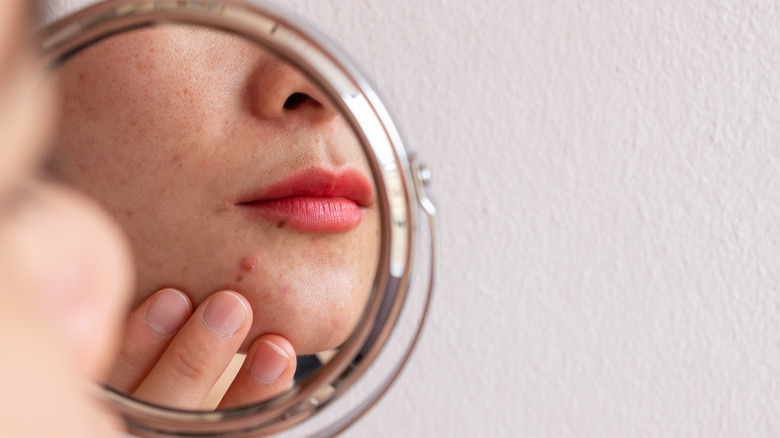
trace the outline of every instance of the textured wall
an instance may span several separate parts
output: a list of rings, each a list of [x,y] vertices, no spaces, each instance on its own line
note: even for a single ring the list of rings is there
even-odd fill
[[[372,75],[388,99],[412,144],[435,170],[434,190],[441,209],[444,258],[432,319],[414,361],[385,400],[346,435],[351,437],[510,436],[553,437],[657,436],[780,436],[780,323],[780,25],[779,5],[771,1],[411,1],[295,1],[286,2],[341,42]]]
[[[379,405],[344,435],[351,437],[604,436],[780,436],[780,293],[780,10],[774,1],[654,1],[559,0],[541,1],[290,0],[283,2],[338,40],[377,82],[413,146],[435,171],[434,188],[442,216],[443,262],[433,313],[418,351],[399,382]]]

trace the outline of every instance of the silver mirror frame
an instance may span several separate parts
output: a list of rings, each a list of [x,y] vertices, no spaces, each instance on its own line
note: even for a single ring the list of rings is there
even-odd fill
[[[363,317],[356,330],[334,358],[311,377],[281,396],[254,405],[212,412],[181,411],[142,402],[108,388],[100,393],[123,417],[131,433],[144,436],[264,436],[276,434],[295,436],[333,436],[352,424],[385,393],[407,361],[420,334],[431,299],[436,259],[436,235],[435,208],[425,194],[424,187],[430,179],[429,172],[406,153],[401,137],[384,105],[363,75],[335,45],[274,6],[258,1],[112,0],[98,3],[51,25],[41,31],[38,39],[42,54],[42,70],[45,74],[55,69],[77,52],[108,37],[143,27],[175,23],[207,26],[240,35],[263,46],[300,69],[325,91],[353,126],[368,157],[376,183],[382,230],[379,263],[371,297]],[[418,208],[423,210],[429,221],[430,259],[428,284],[418,288],[409,288],[418,242]],[[386,366],[374,377],[369,371],[380,354]],[[328,406],[336,415],[318,415]],[[390,354],[384,347],[397,343]],[[356,397],[344,397],[348,392],[360,394]]]

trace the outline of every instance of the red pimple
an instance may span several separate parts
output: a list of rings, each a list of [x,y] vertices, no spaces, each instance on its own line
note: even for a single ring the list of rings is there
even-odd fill
[[[244,271],[250,272],[254,272],[255,271],[258,264],[258,258],[254,256],[248,256],[243,259],[241,265],[241,269]]]

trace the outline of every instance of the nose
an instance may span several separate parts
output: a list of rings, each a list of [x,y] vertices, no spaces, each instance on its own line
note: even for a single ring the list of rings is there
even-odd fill
[[[312,123],[326,123],[336,118],[341,113],[330,101],[325,93],[302,72],[281,60],[276,58],[263,60],[254,70],[249,82],[249,89],[250,107],[254,115],[261,119],[270,121],[285,120]]]

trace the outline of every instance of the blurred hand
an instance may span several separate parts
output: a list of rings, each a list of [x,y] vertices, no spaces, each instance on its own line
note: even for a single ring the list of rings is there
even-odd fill
[[[118,421],[103,410],[94,395],[98,386],[92,383],[103,379],[114,358],[123,311],[129,301],[132,282],[129,249],[119,230],[97,206],[83,196],[54,186],[32,184],[12,201],[6,199],[0,214],[0,347],[3,359],[0,363],[0,421],[3,436],[64,437],[106,436],[119,429]]]

